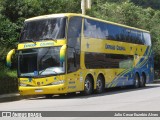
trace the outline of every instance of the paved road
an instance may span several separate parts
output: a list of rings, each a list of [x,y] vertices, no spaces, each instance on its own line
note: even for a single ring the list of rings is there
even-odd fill
[[[116,89],[107,89],[105,93],[101,94],[96,94],[88,96],[82,96],[78,94],[73,96],[56,96],[51,99],[46,99],[43,97],[38,97],[27,99],[16,101],[10,102],[0,103],[0,110],[15,110],[19,111],[23,110],[23,111],[27,110],[31,110],[40,111],[40,110],[44,111],[48,110],[49,111],[59,110],[60,111],[68,111],[72,110],[77,111],[82,111],[86,110],[93,111],[97,110],[100,111],[128,111],[136,111],[140,110],[144,111],[151,111],[149,110],[156,111],[160,111],[160,84],[149,84],[151,85],[147,85],[147,87],[139,89],[122,88]]]
[[[101,94],[96,94],[88,96],[83,96],[79,94],[72,96],[55,96],[51,99],[47,99],[44,97],[38,97],[26,99],[15,101],[10,102],[0,103],[0,111],[160,111],[160,84],[152,84],[148,85],[144,88],[139,89],[123,88],[111,89],[107,89],[105,93]]]

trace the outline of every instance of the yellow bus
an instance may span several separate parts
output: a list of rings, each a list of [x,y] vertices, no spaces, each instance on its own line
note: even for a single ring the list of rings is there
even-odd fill
[[[54,14],[35,17],[25,20],[17,48],[10,51],[7,56],[7,64],[11,66],[11,57],[15,52],[17,55],[18,65],[17,69],[18,73],[19,89],[19,93],[22,95],[34,95],[43,94],[50,98],[52,95],[82,92],[86,95],[92,94],[93,92],[102,93],[105,88],[109,88],[123,86],[134,86],[135,88],[144,87],[146,83],[152,82],[154,77],[154,71],[153,56],[151,46],[150,32],[140,29],[131,27],[124,25],[102,20],[84,15],[71,13],[66,13],[62,14]]]

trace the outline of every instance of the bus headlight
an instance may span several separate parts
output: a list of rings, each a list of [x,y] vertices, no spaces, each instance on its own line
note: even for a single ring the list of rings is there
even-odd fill
[[[64,80],[58,80],[60,81],[53,82],[50,84],[55,85],[62,84],[66,81]]]

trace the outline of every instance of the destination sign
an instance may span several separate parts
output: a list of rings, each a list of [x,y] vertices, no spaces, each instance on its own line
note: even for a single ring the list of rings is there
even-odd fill
[[[34,43],[24,44],[24,48],[28,48],[37,47],[42,47],[49,46],[53,46],[55,44],[52,42],[44,42],[35,44]]]

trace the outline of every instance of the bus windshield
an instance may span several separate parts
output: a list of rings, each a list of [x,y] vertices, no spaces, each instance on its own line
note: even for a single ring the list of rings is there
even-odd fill
[[[62,17],[60,18],[52,18],[37,20],[27,21],[24,23],[24,27],[21,33],[20,41],[19,42],[33,41],[48,40],[61,39],[65,37],[65,32],[66,18]]]
[[[48,47],[50,48],[45,48],[31,49],[19,51],[18,58],[18,63],[19,67],[18,72],[20,77],[32,77],[48,75],[52,75],[61,74],[65,72],[65,66],[63,61],[61,64],[60,59],[60,48],[62,47]]]

